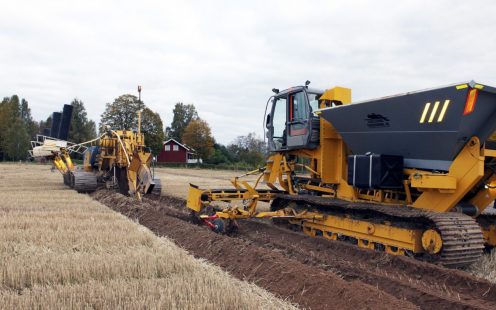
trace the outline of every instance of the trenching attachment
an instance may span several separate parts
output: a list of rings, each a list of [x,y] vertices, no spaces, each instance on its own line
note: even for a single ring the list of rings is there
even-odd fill
[[[211,228],[211,230],[215,232],[216,233],[224,234],[226,232],[225,229],[225,224],[223,220],[222,219],[215,216],[212,216],[210,220],[209,218],[204,219],[204,223]]]
[[[237,231],[239,226],[238,226],[237,222],[233,219],[223,219],[216,215],[209,216],[205,215],[201,215],[199,218],[201,221],[201,223],[207,226],[213,231],[216,233],[223,234],[231,234]]]
[[[160,197],[161,195],[162,187],[161,180],[159,179],[153,179],[154,185],[154,186],[151,192],[149,193],[152,195]]]

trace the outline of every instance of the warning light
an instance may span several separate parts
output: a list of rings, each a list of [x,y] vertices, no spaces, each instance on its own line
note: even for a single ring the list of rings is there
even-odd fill
[[[475,107],[476,99],[477,99],[478,91],[477,89],[471,89],[468,94],[463,115],[467,115],[473,112]]]

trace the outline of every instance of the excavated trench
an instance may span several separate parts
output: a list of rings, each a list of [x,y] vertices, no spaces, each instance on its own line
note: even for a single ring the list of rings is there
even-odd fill
[[[299,304],[302,308],[321,309],[390,309],[394,308],[451,309],[496,309],[496,286],[460,270],[449,269],[401,256],[392,256],[380,252],[362,249],[349,244],[311,237],[276,226],[267,221],[251,220],[239,221],[239,231],[229,236],[212,233],[207,227],[193,224],[182,199],[165,196],[158,198],[146,198],[141,202],[107,190],[100,190],[92,194],[93,198],[147,227],[159,236],[166,236],[198,258],[204,258],[240,279],[253,282],[281,298]]]

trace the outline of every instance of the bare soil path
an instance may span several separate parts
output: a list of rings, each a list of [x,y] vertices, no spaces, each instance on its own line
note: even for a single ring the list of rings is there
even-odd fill
[[[360,249],[350,245],[307,236],[301,233],[292,232],[267,222],[251,220],[241,222],[239,232],[230,236],[220,235],[213,233],[205,227],[192,224],[183,199],[166,196],[156,199],[145,199],[142,203],[138,203],[133,199],[105,191],[100,191],[91,196],[113,209],[134,219],[159,235],[168,237],[197,257],[202,257],[227,270],[237,278],[252,281],[280,297],[285,298],[306,308],[317,309],[389,309],[393,308],[452,309],[496,309],[496,286],[462,271],[449,269],[418,261],[405,257],[395,257],[378,252]]]
[[[190,183],[194,184],[202,188],[215,188],[232,187],[230,180],[237,176],[245,173],[245,171],[212,170],[207,169],[187,168],[155,168],[155,177],[161,179],[163,186],[162,193],[167,195],[185,199],[187,196],[188,187]],[[243,179],[250,181],[254,181],[257,177],[249,176]]]

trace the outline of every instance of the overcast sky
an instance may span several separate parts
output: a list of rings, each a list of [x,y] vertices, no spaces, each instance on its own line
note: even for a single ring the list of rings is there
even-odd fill
[[[77,96],[85,103],[90,118],[98,122],[106,103],[125,93],[137,94],[137,84],[143,85],[142,98],[149,107],[160,114],[166,127],[171,123],[173,105],[179,101],[195,104],[201,118],[207,120],[217,141],[226,144],[239,135],[255,132],[262,138],[262,120],[266,101],[273,87],[282,89],[312,80],[311,86],[323,89],[338,85],[352,88],[355,101],[470,80],[496,86],[496,1],[190,1],[1,1],[0,12],[0,97],[16,94],[28,100],[35,120],[44,119]]]

